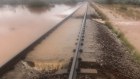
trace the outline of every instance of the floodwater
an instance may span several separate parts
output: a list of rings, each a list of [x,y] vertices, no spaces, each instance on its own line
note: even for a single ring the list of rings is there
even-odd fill
[[[44,69],[48,70],[48,66],[50,70],[51,68],[49,67],[52,67],[52,69],[58,67],[56,68],[61,67],[59,68],[63,67],[67,67],[68,64],[70,59],[73,55],[73,49],[77,48],[76,47],[75,43],[77,42],[77,37],[80,30],[81,25],[82,21],[83,18],[82,18],[85,12],[86,8],[86,6],[84,6],[76,12],[73,16],[64,23],[55,31],[48,37],[37,46],[35,47],[33,51],[29,53],[26,59],[26,60],[34,62],[35,64],[36,69],[37,69],[41,70],[40,69],[44,70]],[[76,18],[80,16],[81,16],[81,18]]]
[[[28,46],[34,41],[49,30],[50,29],[62,20],[64,19],[64,17],[68,15],[74,11],[77,7],[73,7],[65,5],[56,5],[52,7],[48,8],[34,8],[23,6],[19,6],[13,7],[8,5],[4,5],[6,6],[0,7],[0,67],[16,55]]]

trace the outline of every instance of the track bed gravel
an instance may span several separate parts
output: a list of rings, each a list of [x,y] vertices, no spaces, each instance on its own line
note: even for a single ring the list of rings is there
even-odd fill
[[[121,44],[120,40],[117,39],[117,38],[107,27],[100,23],[96,22],[94,23],[96,23],[97,31],[98,31],[97,34],[96,39],[98,44],[100,44],[100,46],[99,50],[102,51],[99,53],[101,53],[99,57],[98,61],[102,66],[104,70],[110,73],[113,73],[117,78],[115,79],[140,79],[140,65],[134,61],[136,60],[131,56],[130,52],[128,52],[126,47]]]

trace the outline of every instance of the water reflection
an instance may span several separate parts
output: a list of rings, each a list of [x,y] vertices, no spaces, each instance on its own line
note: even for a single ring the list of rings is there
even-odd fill
[[[43,34],[50,29],[59,22],[63,19],[64,19],[64,17],[60,17],[64,11],[68,10],[72,7],[65,5],[57,5],[47,8],[49,7],[34,9],[36,8],[30,8],[26,6],[20,6],[22,5],[14,6],[4,5],[4,6],[0,8],[0,45],[0,66],[1,66],[16,55],[22,50],[32,43],[34,41]],[[70,11],[72,12],[74,9]]]

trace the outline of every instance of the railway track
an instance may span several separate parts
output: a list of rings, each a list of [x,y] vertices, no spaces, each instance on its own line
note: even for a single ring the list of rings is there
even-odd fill
[[[51,75],[51,77],[46,76],[46,74],[40,76],[40,79],[47,79],[45,78],[52,79],[59,79],[57,78],[62,79],[95,79],[97,77],[98,73],[98,69],[97,69],[99,66],[99,64],[95,62],[97,61],[93,59],[94,60],[90,59],[92,60],[86,60],[81,58],[81,54],[84,53],[83,50],[84,43],[85,37],[85,33],[87,30],[87,28],[86,21],[90,19],[89,18],[88,12],[89,14],[88,7],[88,2],[86,5],[86,10],[82,19],[81,26],[80,24],[80,29],[77,40],[76,47],[73,51],[74,53],[73,58],[72,56],[70,63],[69,61],[69,65],[67,69],[61,69],[57,72],[54,73],[56,74]]]
[[[73,56],[71,63],[72,61],[71,65],[72,64],[70,67],[70,71],[69,74],[68,79],[95,79],[98,73],[97,69],[94,69],[98,67],[96,66],[100,66],[96,63],[96,60],[92,61],[83,59],[81,58],[81,54],[84,53],[83,50],[84,43],[85,37],[85,33],[87,30],[87,20],[89,20],[91,15],[90,14],[88,3],[87,2],[86,11],[84,15],[83,21],[82,22],[80,31],[78,36],[78,40],[76,44],[76,49],[74,49],[74,58]]]
[[[84,38],[85,26],[87,17],[88,5],[87,3],[87,8],[85,13],[84,16],[81,26],[80,32],[79,32],[77,45],[75,50],[74,51],[75,54],[74,55],[71,67],[68,79],[76,79],[77,74],[78,72],[76,71],[78,71],[79,57],[79,56],[82,51],[81,47],[83,44]]]

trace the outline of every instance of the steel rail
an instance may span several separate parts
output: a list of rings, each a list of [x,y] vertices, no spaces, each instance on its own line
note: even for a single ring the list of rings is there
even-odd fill
[[[78,39],[78,42],[76,47],[75,52],[72,63],[70,71],[68,78],[69,79],[76,79],[77,73],[77,71],[76,71],[78,68],[78,58],[80,54],[80,52],[79,51],[81,46],[82,40],[83,28],[85,27],[87,15],[88,7],[88,2],[86,5],[87,9],[86,7],[86,13],[85,11],[84,17],[82,21],[81,27]]]

